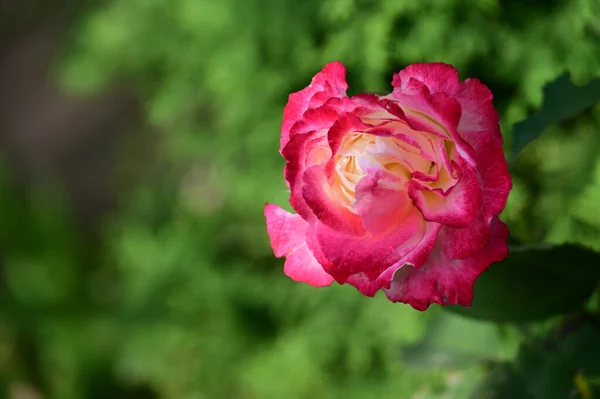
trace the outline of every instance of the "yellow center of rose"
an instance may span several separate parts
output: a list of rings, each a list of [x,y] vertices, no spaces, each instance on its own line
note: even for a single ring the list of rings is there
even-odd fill
[[[405,183],[415,178],[414,172],[419,172],[429,177],[417,179],[430,188],[445,191],[454,185],[456,181],[448,169],[449,160],[453,157],[455,144],[430,133],[411,131],[407,140],[393,137],[382,137],[367,133],[352,132],[346,136],[336,156],[335,163],[335,171],[330,181],[332,197],[351,211],[355,212],[353,205],[356,199],[356,186],[365,175],[379,169],[389,172],[394,178],[380,180],[378,185],[403,191]],[[437,195],[431,192],[425,192],[427,196]],[[398,126],[405,130],[406,126]]]

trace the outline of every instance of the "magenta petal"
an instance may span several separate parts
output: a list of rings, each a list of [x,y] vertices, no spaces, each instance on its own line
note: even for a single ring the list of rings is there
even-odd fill
[[[493,96],[490,90],[477,79],[470,78],[462,82],[458,80],[458,73],[453,66],[441,63],[430,63],[428,64],[413,64],[396,74],[392,83],[396,93],[412,94],[423,93],[424,90],[417,91],[413,89],[414,85],[413,80],[417,80],[427,87],[430,93],[444,93],[458,101],[462,110],[461,118],[457,128],[458,133],[477,131],[489,136],[502,145],[502,137],[499,127],[499,118],[492,102]]]
[[[337,120],[339,118],[340,114],[339,110],[329,107],[323,106],[321,107],[307,110],[299,121],[296,122],[291,128],[290,141],[294,136],[312,132],[329,129]],[[282,151],[282,155],[285,151],[285,146]]]
[[[325,272],[312,253],[307,246],[306,241],[306,234],[308,223],[302,219],[299,215],[292,214],[273,204],[267,204],[264,211],[267,222],[267,230],[270,237],[272,249],[277,257],[286,257],[286,261],[284,265],[284,273],[295,281],[304,282],[317,287],[326,286],[330,285],[334,280],[330,275]]]
[[[414,180],[408,183],[408,194],[414,202],[416,207],[420,209],[426,220],[443,224],[455,228],[463,228],[468,226],[475,221],[481,211],[483,201],[480,183],[475,169],[465,161],[459,159],[458,167],[460,167],[461,175],[457,184],[445,194],[438,192],[429,191],[427,187]]]
[[[459,304],[465,306],[470,306],[473,298],[473,285],[477,277],[493,263],[504,259],[508,254],[507,240],[508,236],[508,229],[498,218],[493,218],[490,225],[489,240],[487,246],[473,257],[466,259],[449,259],[444,256],[445,251],[441,248],[434,250],[425,264],[418,269],[410,265],[406,265],[398,270],[389,289],[385,290],[386,295],[391,301],[407,303],[416,309],[422,311],[427,309],[431,303],[437,303],[443,305]]]
[[[339,98],[346,97],[346,91],[348,87],[346,80],[346,71],[344,66],[340,61],[335,61],[328,64],[318,73],[313,78],[310,85],[304,89],[289,96],[288,102],[284,109],[284,115],[281,128],[280,151],[281,152],[289,140],[291,127],[301,119],[305,112],[310,108],[315,108],[320,106],[326,101],[331,98]]]
[[[360,118],[352,114],[346,113],[334,124],[328,132],[328,142],[334,156],[339,150],[345,137],[352,132],[359,132],[368,130],[371,126],[368,125],[362,122]]]
[[[460,88],[455,94],[457,99],[461,105],[463,111],[461,120],[458,127],[459,132],[468,132],[477,131],[490,136],[494,140],[501,145],[503,141],[499,126],[499,119],[498,114],[494,107],[492,102],[493,96],[490,90],[483,84],[479,80],[470,78],[462,82]]]
[[[385,234],[375,236],[366,232],[361,236],[346,234],[317,221],[310,228],[309,234],[314,234],[320,249],[330,264],[322,264],[326,271],[330,274],[340,283],[344,283],[351,275],[363,273],[371,280],[375,279],[388,268],[410,253],[421,242],[425,230],[422,215],[413,207],[411,211],[403,220],[403,224]]]
[[[349,277],[347,282],[355,287],[358,291],[367,296],[374,296],[379,289],[389,289],[397,269],[398,270],[406,264],[413,265],[418,268],[426,262],[438,238],[438,234],[442,226],[435,223],[427,223],[422,225],[423,230],[413,236],[403,247],[412,249],[395,263],[380,274],[380,275],[373,279],[362,273],[355,274]]]
[[[483,189],[483,213],[487,216],[494,216],[499,214],[505,207],[509,193],[512,187],[512,182],[507,163],[502,148],[502,143],[484,132],[473,131],[464,134],[465,139],[474,150],[474,156]]]
[[[405,113],[405,119],[408,124],[413,130],[429,132],[448,140],[452,140],[456,141],[460,139],[457,129],[461,118],[462,110],[460,105],[457,100],[444,93],[435,93],[431,95],[424,96],[414,95],[407,95],[403,93],[394,92],[392,95],[396,100]]]
[[[482,214],[478,218],[475,222],[464,228],[453,228],[445,226],[441,229],[439,237],[440,241],[444,243],[444,256],[450,259],[464,259],[472,257],[487,246],[489,237],[490,223],[489,219],[484,219]]]
[[[319,156],[326,158],[330,157],[330,153],[324,133],[313,132],[311,133],[295,135],[291,138],[283,150],[283,154],[287,162],[284,170],[284,174],[287,184],[290,189],[290,204],[304,219],[309,220],[314,217],[312,212],[302,196],[303,174],[306,168],[319,163]]]
[[[316,165],[307,169],[303,176],[303,185],[302,194],[304,199],[316,217],[323,223],[334,229],[346,234],[357,235],[363,235],[364,229],[360,217],[337,201],[334,200],[329,192],[330,188],[325,172],[324,166]]]
[[[410,90],[415,84],[412,79],[422,83],[432,93],[441,92],[451,94],[455,92],[458,88],[458,72],[452,65],[436,62],[438,63],[418,63],[412,64],[407,67],[394,76],[392,84],[395,89],[403,92],[410,91],[408,94],[413,94],[414,89]]]

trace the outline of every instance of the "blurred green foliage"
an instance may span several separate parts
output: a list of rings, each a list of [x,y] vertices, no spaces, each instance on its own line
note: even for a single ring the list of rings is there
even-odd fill
[[[123,189],[120,210],[107,219],[100,243],[90,243],[80,238],[63,199],[36,192],[19,194],[8,177],[2,181],[0,245],[3,252],[4,293],[1,300],[0,371],[5,383],[19,380],[39,388],[49,398],[281,399],[326,398],[467,398],[488,370],[479,364],[491,363],[491,382],[502,367],[522,379],[512,362],[519,341],[532,327],[492,325],[441,312],[435,307],[423,314],[380,297],[364,298],[349,286],[318,289],[293,282],[282,274],[282,261],[273,257],[264,228],[263,203],[287,203],[287,194],[282,174],[284,162],[277,152],[282,111],[289,93],[303,88],[324,64],[337,58],[347,65],[351,93],[389,90],[392,73],[413,62],[443,61],[457,66],[462,78],[477,77],[493,90],[508,149],[512,142],[512,127],[542,103],[542,86],[568,70],[578,84],[600,75],[600,5],[599,1],[436,0],[109,0],[78,16],[58,70],[67,90],[92,94],[117,83],[132,87],[143,101],[146,119],[161,131],[152,160],[137,165],[144,177],[138,187]],[[524,242],[577,243],[600,251],[600,137],[600,107],[596,107],[551,129],[524,150],[513,170],[514,189],[503,217],[510,224],[513,235]],[[143,146],[124,142],[122,161],[126,165]],[[567,390],[576,389],[572,374],[565,374]],[[534,326],[535,334],[546,334],[546,324]]]

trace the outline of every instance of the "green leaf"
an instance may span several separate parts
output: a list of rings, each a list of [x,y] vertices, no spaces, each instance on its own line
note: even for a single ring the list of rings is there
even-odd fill
[[[526,384],[528,392],[535,398],[544,399],[561,399],[570,397],[575,388],[574,372],[564,361],[561,356],[553,352],[546,350],[542,345],[523,345],[519,354],[517,361],[519,371]]]
[[[550,352],[546,352],[537,346],[527,344],[522,347],[518,358],[514,364],[502,363],[495,365],[490,374],[475,391],[472,397],[473,399],[496,398],[527,399],[562,399],[571,397],[575,390],[574,372],[562,362],[561,358]]]
[[[600,254],[574,244],[568,244],[560,246],[513,246],[507,259],[493,265],[478,278],[474,286],[474,298],[471,307],[449,306],[443,308],[468,316],[498,322],[509,322],[522,323],[536,321],[581,310],[593,292],[600,274]]]
[[[543,102],[538,111],[526,119],[516,124],[513,130],[513,137],[511,163],[515,160],[520,152],[525,148],[528,143],[536,138],[545,130],[549,127],[563,122],[575,116],[600,101],[600,78],[593,79],[583,86],[576,86],[572,83],[567,72],[545,86],[543,90]]]
[[[548,333],[544,338],[526,342],[521,346],[518,356],[514,362],[496,364],[488,376],[477,389],[472,397],[476,399],[493,397],[504,398],[558,399],[569,398],[595,398],[598,392],[598,362],[600,347],[600,332],[584,318],[563,321],[559,326]]]
[[[600,376],[600,362],[597,360],[600,359],[600,332],[589,325],[585,325],[575,333],[569,335],[560,345],[560,350],[569,365],[574,369],[588,375]]]

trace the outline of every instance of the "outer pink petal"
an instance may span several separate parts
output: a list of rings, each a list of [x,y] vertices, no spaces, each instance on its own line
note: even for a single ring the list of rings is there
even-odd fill
[[[309,133],[317,131],[329,129],[336,121],[340,116],[341,110],[326,106],[322,106],[317,108],[308,109],[296,123],[292,126],[291,131],[290,140],[296,135]],[[285,146],[282,152],[285,151]]]
[[[490,218],[484,218],[481,213],[477,220],[466,228],[452,228],[445,225],[441,230],[439,236],[439,241],[447,244],[444,247],[444,256],[448,259],[464,259],[473,257],[487,246],[489,237],[490,223]]]
[[[441,63],[429,63],[425,64],[413,64],[402,70],[393,77],[392,84],[394,88],[391,97],[397,100],[407,116],[407,120],[413,129],[428,131],[449,139],[457,140],[457,129],[461,119],[462,109],[460,103],[452,95],[459,89],[458,76],[456,69],[449,65]]]
[[[356,274],[349,277],[347,282],[357,288],[363,295],[370,296],[374,296],[378,290],[390,288],[395,272],[406,264],[411,264],[418,268],[426,261],[435,245],[438,235],[442,226],[436,223],[425,223],[423,226],[424,231],[414,235],[405,245],[406,248],[413,248],[409,252],[394,264],[381,273],[377,278],[371,279],[363,273]]]
[[[323,287],[331,285],[334,281],[333,277],[326,273],[306,244],[304,244],[296,250],[289,254],[286,258],[284,266],[284,273],[289,277],[295,281],[306,283],[315,287]]]
[[[499,125],[499,119],[498,114],[492,103],[493,96],[490,90],[482,83],[476,79],[471,78],[460,83],[460,89],[454,95],[461,105],[463,111],[461,120],[458,128],[460,133],[475,131],[484,132],[490,135],[490,137],[502,145],[503,140]]]
[[[410,92],[407,94],[414,94],[414,89],[410,90],[410,86],[415,84],[410,80],[413,79],[424,84],[431,93],[435,93],[439,92],[451,94],[455,93],[459,89],[458,78],[458,72],[453,66],[443,63],[418,63],[412,64],[407,67],[394,76],[392,84],[396,90],[403,92]]]
[[[426,310],[432,302],[442,305],[459,304],[465,306],[470,306],[473,298],[473,285],[477,277],[493,263],[504,259],[508,254],[507,238],[509,233],[507,227],[495,217],[491,223],[488,245],[473,257],[466,259],[449,259],[444,256],[445,251],[443,247],[449,243],[438,243],[427,262],[420,268],[406,265],[397,271],[390,288],[384,291],[391,301],[407,303],[417,310]]]
[[[302,174],[307,167],[306,162],[307,154],[312,150],[319,147],[321,142],[326,145],[326,141],[316,133],[297,135],[291,138],[284,149],[283,154],[287,162],[284,170],[284,174],[287,184],[290,189],[290,197],[289,201],[292,206],[304,219],[309,220],[313,216],[312,212],[302,197]]]
[[[413,208],[398,227],[385,234],[374,236],[367,232],[360,236],[346,234],[323,223],[316,221],[312,223],[308,235],[315,234],[315,239],[322,253],[331,264],[322,264],[326,271],[330,274],[340,283],[344,283],[351,275],[363,273],[370,281],[375,279],[388,268],[410,253],[419,243],[425,233],[425,224],[419,211]]]
[[[509,193],[512,187],[512,181],[508,170],[508,166],[503,151],[501,142],[500,142],[484,132],[473,131],[464,133],[465,140],[471,145],[474,150],[474,156],[483,189],[483,213],[487,216],[495,216],[502,212],[506,204]]]
[[[302,177],[305,170],[311,166],[320,164],[325,162],[331,157],[331,153],[327,140],[327,130],[339,117],[337,111],[327,107],[320,107],[322,108],[309,110],[305,113],[302,119],[294,125],[294,129],[305,129],[306,131],[301,130],[299,134],[292,135],[283,149],[282,154],[287,161],[284,171],[286,182],[291,192],[290,203],[295,210],[304,218],[308,220],[313,216],[312,212],[304,200],[302,194]]]
[[[267,225],[267,230],[269,235],[272,248],[276,257],[284,257],[304,244],[305,240],[306,232],[308,225],[299,215],[294,215],[273,204],[267,204],[264,209]]]
[[[277,257],[286,257],[286,261],[284,265],[284,273],[295,281],[304,282],[317,287],[326,286],[330,285],[334,280],[330,275],[325,272],[312,253],[307,246],[306,241],[306,235],[308,223],[302,219],[299,215],[294,215],[273,204],[267,204],[264,211],[267,223],[267,230],[270,237],[272,249]]]
[[[474,222],[481,211],[482,203],[482,194],[477,172],[471,165],[459,158],[457,165],[461,173],[461,175],[456,185],[449,190],[446,194],[441,193],[441,190],[432,191],[428,191],[428,187],[414,180],[407,184],[408,194],[422,213],[426,220],[439,223],[456,228],[465,228]]]
[[[280,153],[287,143],[290,137],[290,130],[295,123],[301,119],[303,114],[310,108],[315,108],[320,106],[326,101],[331,98],[341,98],[346,96],[346,91],[348,87],[346,80],[346,71],[344,66],[340,61],[335,61],[328,64],[318,73],[313,78],[310,85],[304,89],[289,96],[288,102],[284,109],[284,114],[281,131]]]
[[[415,90],[414,80],[421,82],[430,93],[445,93],[457,100],[461,107],[462,113],[458,128],[459,133],[470,131],[479,131],[489,135],[495,140],[502,143],[502,137],[498,122],[498,115],[492,103],[493,96],[490,90],[478,80],[471,78],[459,83],[458,71],[450,65],[439,63],[431,63],[427,64],[413,64],[396,74],[393,79],[394,91],[409,94],[423,93],[425,90]]]

